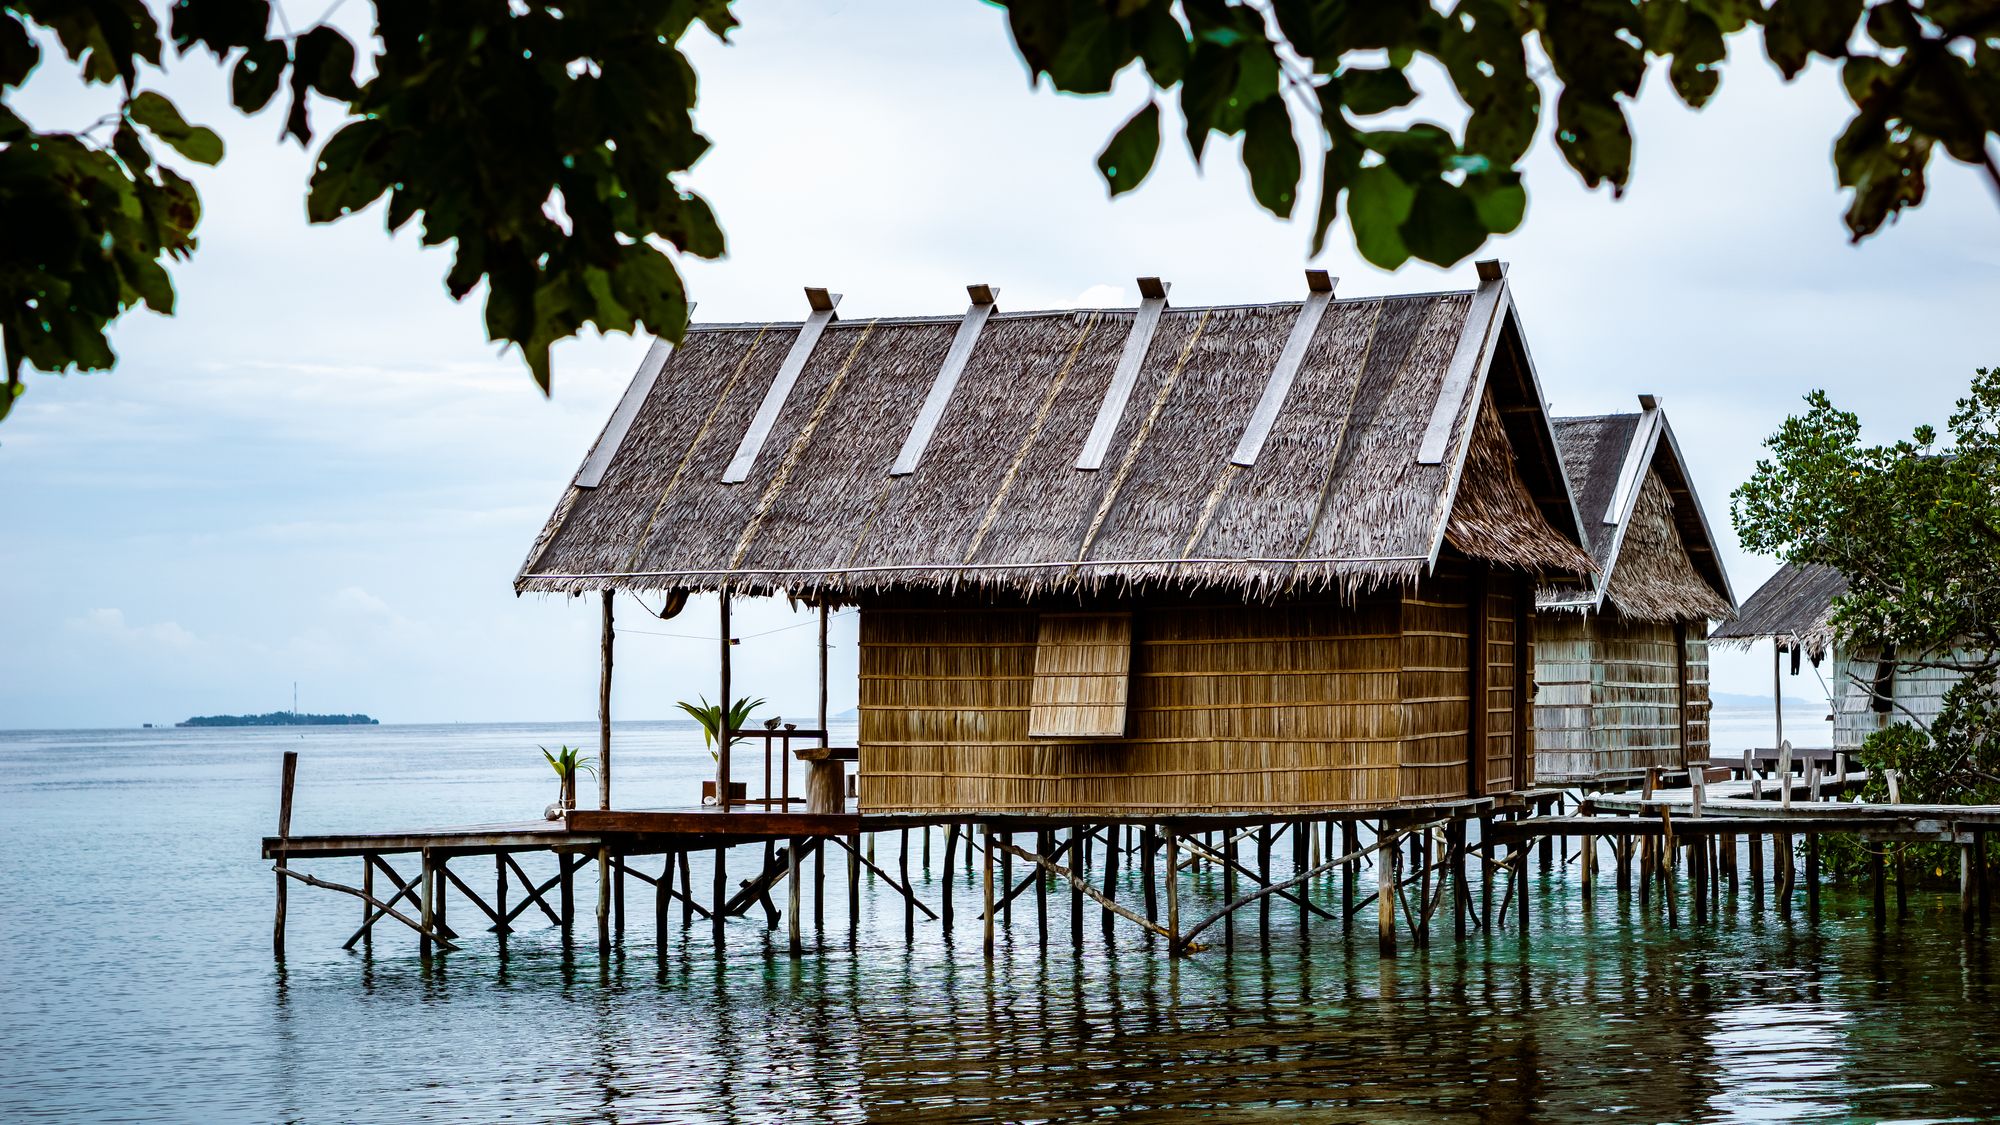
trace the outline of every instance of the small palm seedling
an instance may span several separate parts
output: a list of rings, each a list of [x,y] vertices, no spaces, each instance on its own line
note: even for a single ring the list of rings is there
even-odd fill
[[[709,749],[712,758],[717,757],[716,743],[720,737],[722,714],[720,705],[708,703],[704,694],[698,704],[680,700],[677,705],[696,720],[703,730],[705,744]],[[763,698],[751,698],[746,696],[736,700],[729,710],[728,725],[732,732],[741,731],[748,725],[755,710],[768,702]],[[744,740],[733,735],[730,743],[732,747]]]
[[[596,774],[595,764],[584,758],[582,749],[563,745],[555,752],[551,752],[544,746],[538,746],[548,763],[559,779],[559,794],[555,808],[564,810],[574,807],[575,777],[579,770]]]

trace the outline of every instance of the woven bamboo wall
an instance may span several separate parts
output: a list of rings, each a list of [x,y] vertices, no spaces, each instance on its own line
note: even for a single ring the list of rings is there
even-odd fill
[[[1525,649],[1530,668],[1517,669],[1517,639],[1522,601],[1533,595],[1523,582],[1489,581],[1485,601],[1485,642],[1487,650],[1487,697],[1485,733],[1487,756],[1485,793],[1495,794],[1532,784],[1532,778],[1515,778],[1517,730],[1516,715],[1518,683],[1533,676],[1532,647]]]
[[[1712,709],[1706,623],[1688,625],[1686,637],[1686,692],[1684,697],[1686,744],[1685,761],[1689,763],[1710,761],[1712,753],[1710,715]]]
[[[1590,614],[1553,613],[1539,618],[1535,642],[1537,666],[1535,713],[1537,774],[1544,784],[1632,775],[1651,767],[1676,770],[1686,765],[1681,709],[1681,663],[1675,624],[1663,622],[1635,621],[1613,611]],[[1707,741],[1707,644],[1696,636],[1699,626],[1692,627],[1686,653],[1692,722],[1685,741],[1698,747],[1696,761],[1705,758]]]
[[[1442,572],[1403,599],[1401,619],[1402,691],[1401,798],[1411,802],[1465,796],[1469,784],[1468,753],[1470,682],[1468,644],[1470,582],[1464,572],[1454,568]]]
[[[959,604],[928,594],[867,599],[860,615],[860,805],[866,811],[1116,812],[1280,811],[1383,806],[1465,794],[1469,781],[1466,705],[1469,692],[1467,579],[1458,573],[1427,584],[1407,602],[1394,591],[1343,604],[1331,598],[1267,606],[1160,599],[1082,607],[1134,611],[1127,738],[1069,742],[1028,736],[1039,614],[1027,606]],[[1492,603],[1494,645],[1512,641],[1513,606],[1497,598]],[[1511,757],[1511,711],[1494,740]],[[1494,691],[1488,705],[1511,709],[1511,694]],[[1513,685],[1512,662],[1489,673]]]
[[[1594,776],[1597,769],[1595,739],[1592,728],[1593,681],[1596,675],[1592,618],[1582,613],[1554,612],[1538,615],[1536,623],[1534,719],[1536,771],[1544,782],[1555,783]]]

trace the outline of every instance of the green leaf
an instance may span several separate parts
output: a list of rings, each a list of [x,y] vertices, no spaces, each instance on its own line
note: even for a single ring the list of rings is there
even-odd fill
[[[1434,179],[1416,188],[1408,217],[1400,227],[1403,242],[1411,255],[1436,265],[1449,266],[1472,254],[1485,242],[1487,231],[1471,198],[1454,185]]]
[[[1719,87],[1720,75],[1718,68],[1726,56],[1726,47],[1720,29],[1706,15],[1694,14],[1689,17],[1685,34],[1678,49],[1673,56],[1669,71],[1672,86],[1683,102],[1693,108],[1701,108]]]
[[[186,122],[176,107],[165,97],[153,91],[144,91],[135,96],[127,108],[127,116],[136,124],[142,126],[187,158],[206,165],[216,165],[223,157],[223,143],[215,132],[205,127],[193,126]]]
[[[1346,107],[1356,114],[1365,115],[1377,114],[1406,105],[1415,100],[1417,93],[1402,70],[1382,68],[1344,68],[1337,77]]]
[[[231,73],[231,99],[236,108],[246,113],[258,113],[270,103],[282,81],[289,54],[284,41],[270,40],[250,46],[237,61]]]
[[[1160,144],[1158,103],[1150,102],[1123,124],[1097,158],[1097,165],[1113,197],[1137,188],[1150,172],[1156,160]]]
[[[1191,48],[1184,28],[1174,17],[1169,5],[1148,3],[1134,18],[1133,41],[1155,86],[1165,89],[1180,81],[1186,72]]]
[[[1337,219],[1340,196],[1348,187],[1359,168],[1361,149],[1341,127],[1332,126],[1327,135],[1327,147],[1322,158],[1320,196],[1310,254],[1315,258],[1324,250],[1327,234]]]
[[[1416,192],[1385,165],[1360,168],[1353,176],[1347,194],[1347,209],[1357,248],[1366,260],[1384,269],[1397,269],[1410,257],[1410,251],[1402,239],[1400,228],[1410,215]]]
[[[294,65],[307,79],[311,86],[325,96],[342,101],[350,101],[359,96],[359,89],[353,77],[357,54],[352,44],[332,27],[322,24],[300,36],[294,49]]]
[[[1467,178],[1464,187],[1473,199],[1481,223],[1490,234],[1501,234],[1515,230],[1524,217],[1527,195],[1519,174],[1514,172],[1493,172]]]
[[[1246,118],[1242,159],[1249,176],[1254,197],[1261,206],[1280,218],[1289,218],[1293,210],[1302,170],[1301,159],[1288,110],[1281,95],[1274,94],[1252,107]]]
[[[1201,159],[1208,135],[1225,101],[1237,85],[1241,58],[1241,48],[1220,46],[1210,41],[1201,41],[1190,58],[1187,72],[1182,81],[1180,103],[1188,144],[1197,164]]]
[[[219,62],[233,48],[251,46],[265,39],[271,15],[269,0],[183,0],[173,5],[169,32],[183,56],[198,45],[207,47]]]
[[[1587,186],[1594,188],[1608,180],[1616,193],[1628,179],[1632,154],[1632,140],[1623,110],[1611,96],[1591,97],[1570,86],[1559,96],[1557,108],[1557,140],[1559,149],[1569,164],[1582,175]]]

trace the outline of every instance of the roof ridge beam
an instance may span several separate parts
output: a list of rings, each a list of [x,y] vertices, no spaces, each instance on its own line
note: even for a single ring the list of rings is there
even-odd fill
[[[1112,379],[1075,466],[1077,470],[1094,471],[1101,468],[1112,438],[1132,395],[1162,314],[1167,304],[1167,293],[1172,285],[1155,277],[1140,277],[1137,282],[1142,298]]]
[[[1638,489],[1650,461],[1661,416],[1655,400],[1644,406],[1640,420],[1628,444],[1614,492],[1600,521],[1605,525],[1616,525],[1622,523],[1630,500]],[[1651,397],[1642,395],[1642,401]]]
[[[590,450],[573,483],[576,488],[590,489],[598,487],[672,351],[672,345],[664,339],[655,338],[597,441]]]
[[[970,355],[988,319],[997,308],[998,288],[983,283],[966,286],[972,302],[960,323],[941,367],[890,472],[891,477],[906,475],[915,471],[935,434],[955,387],[968,363]]]
[[[1477,263],[1480,282],[1424,434],[1417,458],[1419,464],[1441,464],[1444,460],[1465,395],[1478,373],[1504,318],[1499,315],[1506,286],[1506,266],[1498,261],[1488,260]]]
[[[1276,422],[1324,313],[1333,298],[1338,279],[1330,276],[1326,270],[1306,270],[1308,293],[1301,306],[1285,345],[1278,357],[1262,394],[1231,459],[1232,464],[1248,467],[1254,464]]]
[[[842,296],[822,288],[808,287],[805,291],[811,310],[736,450],[721,479],[724,484],[740,483],[746,480],[782,409],[827,324],[836,318],[835,310]]]

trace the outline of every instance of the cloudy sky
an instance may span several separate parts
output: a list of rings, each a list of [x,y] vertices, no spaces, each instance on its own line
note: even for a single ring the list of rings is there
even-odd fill
[[[195,175],[207,202],[199,255],[176,270],[180,315],[131,314],[115,330],[121,364],[109,375],[36,376],[0,440],[0,727],[115,726],[288,705],[294,680],[306,710],[361,710],[398,722],[579,719],[595,710],[595,605],[512,595],[509,583],[528,545],[645,349],[643,339],[583,339],[557,349],[555,397],[543,400],[517,359],[485,343],[477,306],[452,304],[440,285],[449,255],[385,236],[379,208],[327,229],[307,226],[302,205],[307,156],[276,144],[277,113],[244,120],[224,104],[225,76],[194,56],[161,81],[192,119],[218,125],[231,150],[221,167]],[[845,315],[959,312],[967,281],[998,283],[1011,309],[1133,302],[1135,275],[1163,275],[1184,304],[1294,298],[1310,232],[1255,210],[1230,146],[1212,146],[1205,174],[1175,147],[1139,193],[1110,203],[1091,163],[1102,142],[1143,97],[1130,82],[1106,98],[1075,99],[1030,89],[997,10],[972,1],[882,4],[748,0],[730,46],[689,36],[702,81],[699,122],[715,144],[692,181],[715,204],[730,239],[727,259],[686,267],[703,319],[797,318],[806,284],[842,290]],[[1828,151],[1847,114],[1833,72],[1818,66],[1787,86],[1738,41],[1718,99],[1699,115],[1678,105],[1656,72],[1637,108],[1635,181],[1623,200],[1585,190],[1543,139],[1531,159],[1528,220],[1491,250],[1506,259],[1547,395],[1558,414],[1630,410],[1639,391],[1664,398],[1743,597],[1773,568],[1736,550],[1726,506],[1766,436],[1809,388],[1826,387],[1883,438],[1944,415],[1976,366],[2000,364],[2000,201],[1959,165],[1937,166],[1925,207],[1860,247],[1846,244]],[[674,700],[712,689],[713,603],[649,623],[626,601],[616,710],[622,717],[668,717]],[[741,614],[746,685],[791,715],[809,712],[810,629],[794,629],[781,603]],[[1471,269],[1375,271],[1338,236],[1323,260],[1350,296],[1471,285]],[[104,100],[56,64],[32,81],[22,107],[37,126],[78,128],[96,117]],[[1767,655],[1720,659],[1719,689],[1769,692]]]

